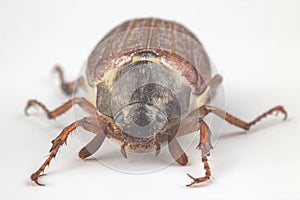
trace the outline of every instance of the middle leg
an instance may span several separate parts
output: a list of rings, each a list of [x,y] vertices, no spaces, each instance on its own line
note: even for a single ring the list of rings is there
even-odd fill
[[[28,101],[24,111],[26,115],[30,115],[28,113],[28,109],[33,106],[36,106],[41,108],[47,115],[49,119],[53,119],[61,115],[67,111],[72,107],[77,104],[78,105],[86,112],[91,116],[93,116],[97,115],[97,111],[95,107],[86,99],[82,97],[76,97],[69,100],[65,103],[52,111],[48,110],[45,105],[40,102],[36,100],[30,100]]]
[[[212,106],[201,106],[199,109],[201,118],[205,117],[207,114],[212,113],[216,114],[219,117],[236,126],[245,130],[249,130],[251,126],[255,125],[258,122],[262,119],[274,113],[274,112],[279,113],[279,112],[283,114],[284,115],[284,119],[282,120],[286,120],[288,114],[287,113],[283,106],[276,106],[268,110],[257,117],[253,120],[249,122],[246,122],[216,107]]]

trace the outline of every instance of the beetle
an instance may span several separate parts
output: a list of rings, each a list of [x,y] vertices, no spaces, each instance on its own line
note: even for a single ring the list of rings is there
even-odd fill
[[[34,106],[41,108],[47,115],[49,119],[54,119],[67,111],[74,105],[80,106],[89,116],[78,120],[65,127],[62,131],[52,142],[50,154],[38,170],[31,175],[30,179],[38,185],[44,185],[39,182],[39,177],[43,175],[44,170],[56,155],[59,149],[66,141],[71,132],[80,127],[95,134],[94,138],[79,151],[79,158],[84,159],[90,156],[99,149],[106,137],[119,143],[121,154],[126,158],[126,151],[141,152],[154,152],[158,155],[162,146],[167,145],[171,155],[179,165],[186,165],[189,159],[176,139],[181,136],[196,131],[201,132],[198,147],[201,151],[201,155],[205,173],[204,177],[196,178],[188,174],[192,181],[189,186],[209,180],[211,176],[211,171],[207,157],[213,147],[210,139],[211,133],[209,127],[203,118],[211,112],[237,127],[247,130],[263,118],[275,112],[282,112],[287,119],[287,111],[281,106],[276,106],[260,115],[252,121],[246,122],[216,107],[208,105],[214,96],[222,80],[220,74],[212,75],[211,64],[202,44],[194,34],[181,24],[171,21],[154,18],[142,18],[126,21],[112,30],[98,43],[89,56],[84,75],[72,82],[65,82],[63,72],[59,66],[55,67],[55,71],[59,74],[62,89],[65,93],[70,95],[76,92],[78,88],[84,88],[89,94],[84,97],[73,97],[65,103],[52,111],[48,110],[42,103],[36,100],[29,100],[25,108],[25,112],[28,116],[28,109]]]

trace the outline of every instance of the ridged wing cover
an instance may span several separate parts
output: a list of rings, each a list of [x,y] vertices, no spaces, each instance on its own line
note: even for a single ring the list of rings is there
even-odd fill
[[[203,92],[208,82],[211,78],[211,69],[208,57],[202,45],[193,33],[183,26],[175,22],[152,18],[144,18],[142,19],[136,19],[125,22],[115,28],[106,35],[95,47],[88,59],[86,72],[87,80],[90,85],[96,85],[101,79],[106,71],[112,68],[116,68],[124,66],[132,62],[132,58],[136,53],[147,50],[150,50],[156,53],[160,58],[162,63],[168,67],[179,72],[189,82],[195,93],[199,94]]]

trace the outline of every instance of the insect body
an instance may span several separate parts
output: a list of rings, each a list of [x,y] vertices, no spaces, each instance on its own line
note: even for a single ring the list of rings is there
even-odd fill
[[[199,148],[202,154],[202,160],[206,174],[200,178],[195,178],[189,175],[192,179],[190,186],[210,179],[211,173],[207,158],[212,147],[210,140],[210,130],[203,118],[210,113],[213,113],[234,125],[243,129],[247,130],[262,118],[276,111],[284,114],[286,119],[287,114],[282,106],[277,106],[264,113],[249,123],[243,121],[215,107],[207,105],[214,95],[216,90],[222,79],[220,75],[212,76],[210,63],[207,55],[202,45],[195,35],[186,28],[178,23],[152,18],[130,20],[116,27],[99,42],[89,56],[84,76],[71,83],[66,83],[60,67],[54,68],[60,75],[62,89],[67,94],[71,94],[81,87],[85,88],[88,92],[88,97],[74,97],[53,111],[49,111],[43,104],[35,100],[29,100],[25,112],[32,106],[37,106],[44,110],[50,119],[58,117],[77,103],[89,116],[74,122],[68,126],[53,140],[49,156],[40,168],[31,175],[31,180],[40,185],[38,179],[42,174],[45,168],[56,155],[60,146],[64,144],[72,131],[79,127],[95,134],[94,138],[84,147],[79,151],[79,157],[83,159],[91,155],[98,150],[105,138],[109,138],[118,142],[123,156],[127,157],[126,151],[141,152],[149,152],[154,151],[157,156],[162,146],[167,145],[171,155],[178,164],[185,165],[188,161],[187,156],[177,141],[177,137],[196,131],[200,131]]]

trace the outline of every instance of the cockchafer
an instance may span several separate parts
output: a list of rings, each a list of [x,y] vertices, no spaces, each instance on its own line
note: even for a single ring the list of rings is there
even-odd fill
[[[177,140],[178,137],[195,131],[200,131],[200,138],[198,147],[201,151],[206,176],[195,178],[188,174],[192,181],[188,186],[209,180],[211,176],[211,172],[207,157],[212,149],[210,129],[203,118],[210,113],[215,114],[230,123],[247,131],[254,124],[273,112],[282,112],[287,118],[287,113],[282,106],[273,107],[248,123],[216,107],[207,105],[215,95],[216,89],[223,79],[219,74],[212,75],[211,63],[201,43],[194,34],[182,25],[172,21],[168,21],[155,18],[144,18],[131,20],[123,23],[112,30],[98,43],[88,58],[85,74],[73,82],[65,82],[62,70],[58,65],[55,69],[60,78],[62,90],[67,94],[74,94],[78,88],[84,88],[87,92],[86,97],[74,97],[53,111],[49,111],[43,104],[36,100],[29,100],[25,109],[26,115],[28,109],[33,106],[39,107],[46,112],[49,119],[54,119],[67,111],[74,105],[78,105],[90,116],[76,121],[65,127],[59,135],[53,140],[49,156],[39,169],[31,175],[31,180],[39,185],[43,185],[38,180],[43,173],[45,168],[56,155],[59,149],[66,141],[70,133],[79,127],[95,134],[94,138],[84,147],[79,151],[79,157],[83,159],[89,157],[99,149],[106,137],[119,142],[122,156],[127,157],[126,151],[141,152],[147,152],[154,151],[157,156],[162,146],[167,145],[171,155],[178,164],[187,165],[188,158]]]

